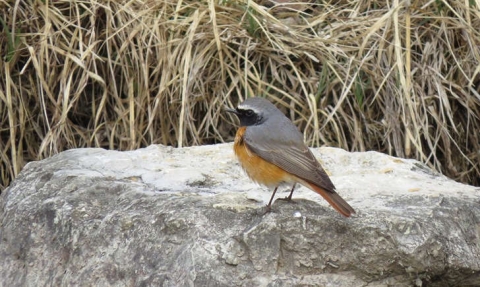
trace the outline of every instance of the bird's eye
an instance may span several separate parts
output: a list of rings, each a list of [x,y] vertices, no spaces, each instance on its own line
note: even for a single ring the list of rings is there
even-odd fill
[[[255,113],[251,110],[247,110],[245,114],[245,115],[249,117],[253,115]]]

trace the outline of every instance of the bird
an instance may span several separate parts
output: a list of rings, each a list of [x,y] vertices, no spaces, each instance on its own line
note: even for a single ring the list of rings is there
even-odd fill
[[[301,184],[319,194],[336,210],[345,217],[349,217],[356,212],[337,192],[333,183],[304,141],[302,133],[298,129],[274,104],[262,97],[249,97],[234,109],[226,108],[227,112],[235,114],[240,119],[240,125],[235,136],[233,150],[240,164],[250,179],[260,184],[274,189],[265,213],[270,212],[273,200],[278,187],[283,184],[293,184],[290,193],[285,199],[291,201],[293,193],[297,184]]]

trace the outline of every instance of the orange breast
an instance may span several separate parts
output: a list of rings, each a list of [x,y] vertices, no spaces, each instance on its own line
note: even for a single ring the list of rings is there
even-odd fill
[[[236,134],[234,145],[234,151],[242,167],[250,178],[256,182],[273,188],[283,182],[296,182],[295,177],[277,166],[266,161],[249,150],[244,141],[243,137],[247,127],[240,127]]]

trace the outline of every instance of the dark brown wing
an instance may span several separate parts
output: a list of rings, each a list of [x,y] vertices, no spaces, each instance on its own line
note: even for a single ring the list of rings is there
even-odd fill
[[[303,141],[303,136],[291,122],[285,123],[274,123],[275,127],[263,126],[261,131],[255,127],[248,127],[244,137],[245,142],[249,148],[256,154],[267,161],[274,164],[279,167],[292,174],[324,189],[329,192],[335,192],[335,187],[323,169],[310,150]],[[277,131],[276,133],[271,133],[272,130]]]

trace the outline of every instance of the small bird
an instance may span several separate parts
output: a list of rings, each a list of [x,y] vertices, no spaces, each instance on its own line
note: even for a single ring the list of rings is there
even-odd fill
[[[233,113],[238,116],[241,125],[236,134],[234,145],[234,151],[242,167],[253,181],[275,189],[267,206],[267,212],[271,211],[271,205],[276,192],[279,186],[284,183],[293,184],[290,194],[286,199],[291,201],[296,184],[300,183],[321,195],[335,209],[344,216],[348,217],[356,211],[335,191],[335,186],[303,140],[303,135],[287,117],[268,100],[258,97],[253,97],[245,100],[235,109],[226,109],[227,112]]]

